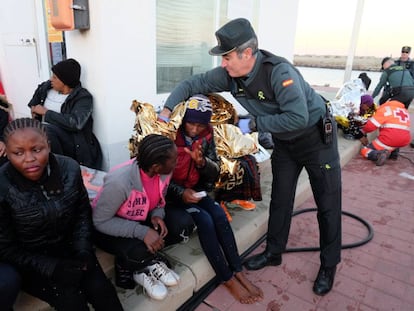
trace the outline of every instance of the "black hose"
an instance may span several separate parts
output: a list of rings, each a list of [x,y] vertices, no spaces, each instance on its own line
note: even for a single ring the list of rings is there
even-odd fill
[[[369,242],[373,238],[374,234],[374,230],[371,224],[362,218],[356,215],[342,210],[342,214],[350,217],[355,219],[363,224],[367,228],[368,232],[367,237],[360,241],[348,244],[343,244],[341,249],[346,249],[361,246]],[[244,259],[247,256],[255,249],[266,240],[266,233],[256,242],[240,256]],[[321,247],[298,247],[296,248],[286,248],[285,252],[296,252],[315,251],[319,251]],[[317,211],[317,208],[305,208],[307,209],[294,210],[292,213],[292,217],[303,213]]]
[[[367,229],[368,233],[367,237],[360,241],[348,244],[343,244],[341,248],[341,249],[345,249],[357,247],[365,244],[372,240],[374,233],[373,227],[367,221],[360,217],[349,212],[343,211],[342,210],[342,214],[348,216],[357,220],[363,224]],[[300,248],[287,248],[285,252],[295,252],[312,251],[316,251],[320,250],[320,247],[304,247]],[[317,208],[309,208],[305,209],[297,210],[292,213],[292,217],[303,213],[317,211]]]
[[[215,277],[207,283],[179,308],[178,307],[177,311],[188,311],[193,310],[220,284],[216,277]],[[360,241],[348,244],[343,244],[341,248],[346,249],[361,246],[367,243],[372,239],[374,235],[374,231],[372,225],[362,218],[349,212],[343,211],[342,210],[342,214],[350,217],[355,219],[363,224],[367,228],[368,232],[367,237]],[[242,260],[261,244],[266,240],[266,234],[265,234],[241,255]],[[296,248],[287,248],[284,252],[296,252],[315,251],[319,251],[321,247],[298,247]],[[317,211],[317,208],[308,208],[304,209],[296,210],[292,212],[292,217],[303,213]]]

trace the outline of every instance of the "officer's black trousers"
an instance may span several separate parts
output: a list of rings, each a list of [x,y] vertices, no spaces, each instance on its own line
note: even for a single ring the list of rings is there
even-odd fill
[[[285,251],[291,223],[294,201],[298,178],[303,168],[307,171],[318,211],[317,215],[320,236],[319,240],[321,249],[320,258],[322,267],[331,267],[340,262],[341,242],[341,171],[337,143],[336,125],[334,124],[334,140],[329,146],[323,143],[320,129],[318,125],[309,128],[306,134],[294,139],[287,141],[274,138],[275,146],[271,160],[273,177],[267,238],[267,250],[273,253],[281,253]]]

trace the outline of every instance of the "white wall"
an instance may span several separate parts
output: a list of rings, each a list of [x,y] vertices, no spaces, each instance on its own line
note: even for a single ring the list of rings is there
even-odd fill
[[[292,62],[294,54],[294,49],[299,0],[293,0],[289,1],[281,0],[260,0],[260,3],[258,23],[257,27],[254,27],[258,38],[259,48],[267,50],[272,53],[283,57]],[[247,114],[247,111],[228,93],[224,93],[223,96],[232,103],[240,114]],[[240,16],[250,19],[248,11],[246,15]]]
[[[8,99],[14,106],[15,117],[30,116],[30,111],[27,105],[32,96],[35,89],[40,82],[49,78],[49,74],[48,51],[46,43],[46,32],[44,24],[42,1],[26,0],[14,1],[16,0],[1,0],[0,19],[0,74]]]
[[[81,32],[77,31],[66,32],[67,56],[77,58],[82,65],[83,71],[82,80],[84,85],[94,96],[94,108],[95,132],[102,145],[105,161],[109,167],[129,159],[128,140],[132,136],[135,114],[129,109],[133,99],[148,102],[154,105],[161,102],[156,93],[156,82],[155,1],[133,0],[114,1],[110,0],[90,0],[90,30]]]
[[[293,61],[294,51],[295,37],[297,22],[299,0],[292,0],[288,1],[284,0],[261,0],[259,19],[259,24],[257,32],[260,48],[265,49],[275,54],[286,58],[290,61]]]
[[[150,0],[89,0],[90,20],[90,30],[84,31],[77,30],[65,32],[66,36],[67,56],[75,58],[82,64],[81,82],[94,95],[94,110],[95,132],[102,145],[106,169],[129,158],[128,141],[133,133],[135,114],[129,109],[133,99],[161,106],[168,94],[156,95],[156,1]],[[279,0],[260,0],[259,25],[255,28],[259,38],[259,46],[276,54],[292,60],[296,27],[298,0],[287,1]],[[39,38],[39,9],[36,8],[40,0],[2,0],[2,8],[0,15],[0,38],[11,32],[18,33],[20,25],[25,24],[24,31],[35,34]],[[27,111],[25,106],[39,82],[49,78],[49,71],[43,68],[49,66],[47,60],[47,48],[45,43],[40,49],[39,77],[30,77],[30,83],[24,85],[24,91],[18,81],[12,85],[6,85],[7,91],[11,99],[20,92],[26,93],[22,111]],[[16,61],[13,67],[7,66],[10,56],[4,54],[4,40],[0,44],[0,74],[6,79],[10,74],[25,75],[26,67],[35,63],[33,59],[21,59],[21,67]],[[8,28],[3,28],[6,22]],[[7,21],[1,21],[5,17]]]

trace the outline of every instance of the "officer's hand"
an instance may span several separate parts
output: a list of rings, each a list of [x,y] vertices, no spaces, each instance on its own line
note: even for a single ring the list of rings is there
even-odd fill
[[[159,114],[158,117],[158,121],[167,122],[169,122],[169,119],[171,115],[171,111],[167,108],[163,108]]]

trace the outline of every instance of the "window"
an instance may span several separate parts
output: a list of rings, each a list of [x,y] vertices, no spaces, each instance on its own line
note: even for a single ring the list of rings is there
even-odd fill
[[[215,27],[214,18],[216,1],[204,1],[182,0],[173,1],[167,0],[157,0],[157,27],[156,31],[157,41],[157,93],[162,93],[169,92],[174,88],[176,84],[194,74],[202,72],[212,68],[213,62],[213,58],[208,54],[208,50],[211,45],[214,38]]]
[[[253,15],[252,11],[257,11],[259,1],[249,0],[178,0],[174,1],[168,0],[157,0],[156,9],[156,33],[157,53],[156,57],[157,69],[157,93],[168,93],[181,81],[189,77],[194,74],[205,72],[215,66],[213,57],[208,54],[208,50],[217,43],[214,34],[218,27],[234,17],[229,15],[227,11],[238,14],[241,13],[240,8],[245,8],[243,9]]]

